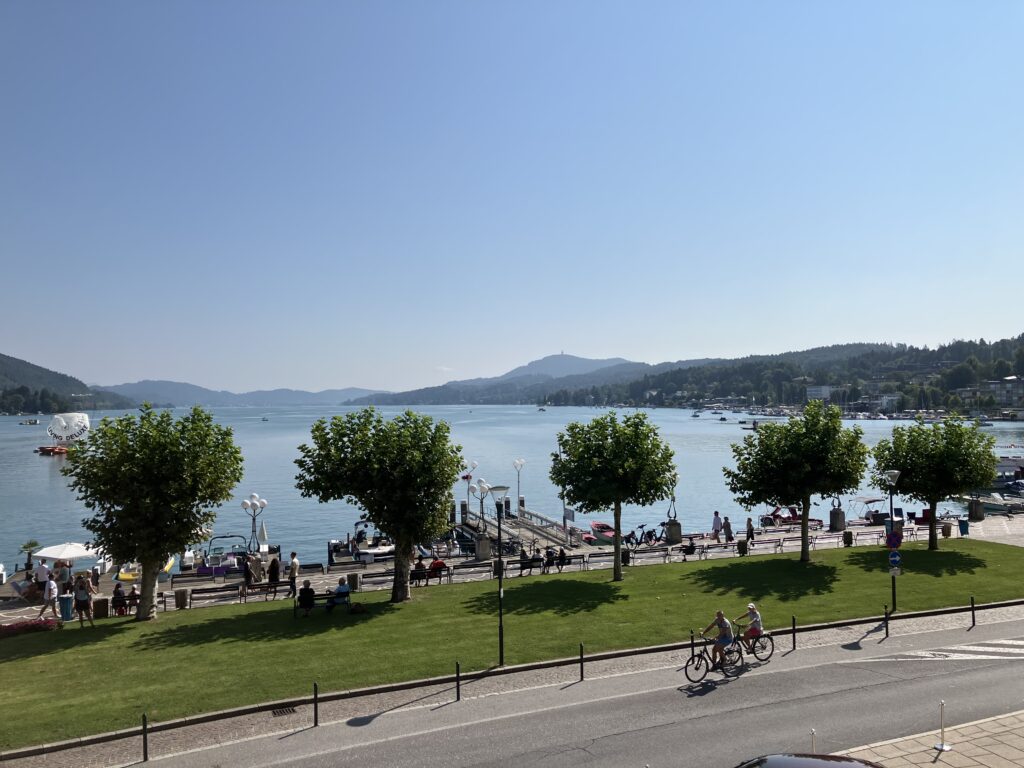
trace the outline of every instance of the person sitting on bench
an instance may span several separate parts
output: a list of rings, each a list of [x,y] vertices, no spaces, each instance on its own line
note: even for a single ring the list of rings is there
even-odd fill
[[[333,596],[328,600],[325,607],[327,612],[330,613],[336,605],[350,605],[350,589],[345,576],[339,578],[338,586],[335,588]]]
[[[683,555],[691,555],[695,554],[696,550],[696,546],[693,537],[689,537],[688,543],[683,549]]]
[[[308,617],[310,612],[315,605],[315,591],[311,586],[310,580],[305,580],[302,588],[300,588],[297,594],[298,606],[304,610],[303,616]]]
[[[422,555],[416,561],[411,571],[411,581],[414,586],[417,585],[426,579],[427,571]]]
[[[440,584],[447,566],[444,560],[439,557],[435,557],[433,561],[431,562],[427,573],[426,584],[429,585],[430,579],[436,577],[439,585]]]

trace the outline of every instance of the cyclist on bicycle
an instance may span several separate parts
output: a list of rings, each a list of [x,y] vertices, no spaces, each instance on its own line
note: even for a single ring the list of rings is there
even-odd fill
[[[718,610],[715,619],[699,633],[702,637],[713,627],[717,627],[718,633],[713,645],[711,653],[712,662],[713,662],[711,669],[719,668],[723,665],[725,649],[733,642],[733,637],[731,624],[725,616],[723,611]]]
[[[762,621],[761,616],[754,603],[748,603],[746,612],[735,619],[738,626],[747,626],[741,638],[748,652],[752,651],[752,644],[754,640],[762,634]],[[741,623],[740,619],[747,619],[746,623]]]

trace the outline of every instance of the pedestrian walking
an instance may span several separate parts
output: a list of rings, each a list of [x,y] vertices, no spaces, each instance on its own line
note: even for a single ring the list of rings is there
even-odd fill
[[[711,539],[715,542],[720,542],[720,535],[723,526],[723,522],[717,510],[715,510],[713,516],[711,535]]]
[[[289,590],[285,597],[285,598],[297,596],[297,576],[300,565],[296,552],[290,552],[289,579]]]
[[[728,545],[728,543],[733,543],[734,539],[732,527],[727,515],[724,519],[722,526],[722,530],[725,537],[725,541]]]
[[[41,619],[46,611],[48,606],[51,610],[55,619],[60,619],[57,608],[58,587],[52,572],[48,572],[43,591],[43,605],[37,618]]]

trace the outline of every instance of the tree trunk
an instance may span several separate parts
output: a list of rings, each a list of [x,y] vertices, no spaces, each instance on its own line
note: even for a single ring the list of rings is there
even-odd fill
[[[939,550],[938,538],[938,534],[936,514],[937,510],[937,503],[931,503],[929,507],[929,550]]]
[[[811,501],[810,496],[805,496],[802,503],[801,524],[801,550],[800,561],[806,563],[811,561],[809,542],[809,515],[811,507]]]
[[[399,603],[411,599],[409,578],[410,572],[410,553],[413,548],[412,544],[406,541],[396,539],[394,563],[395,572],[392,589],[391,603]]]
[[[139,608],[136,617],[136,621],[148,621],[157,619],[156,602],[158,575],[166,561],[141,561],[141,578]]]
[[[621,547],[622,543],[621,528],[621,502],[616,501],[614,505],[614,540],[613,549],[614,553],[613,572],[613,581],[623,581],[623,575],[621,557]]]

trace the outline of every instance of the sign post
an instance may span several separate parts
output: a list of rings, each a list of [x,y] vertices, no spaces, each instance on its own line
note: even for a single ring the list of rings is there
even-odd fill
[[[895,548],[890,550],[888,557],[888,561],[890,566],[891,584],[892,610],[896,611],[896,577],[901,573],[900,568],[902,560],[900,552]]]

